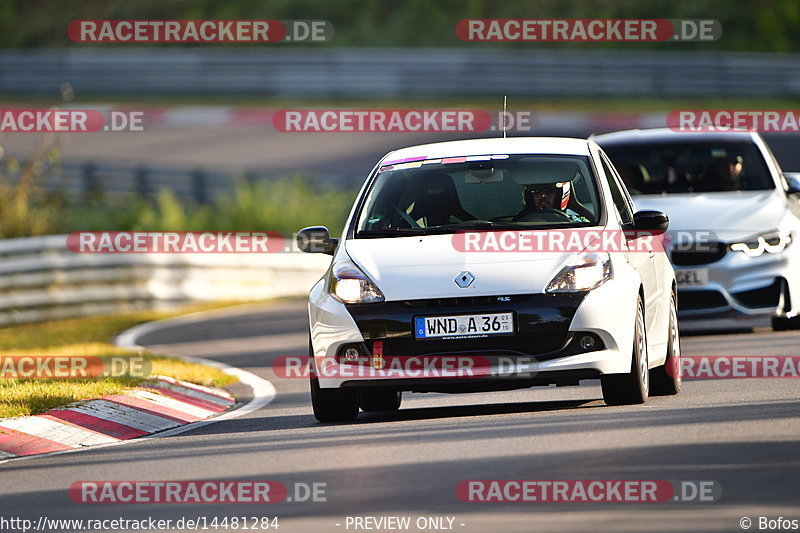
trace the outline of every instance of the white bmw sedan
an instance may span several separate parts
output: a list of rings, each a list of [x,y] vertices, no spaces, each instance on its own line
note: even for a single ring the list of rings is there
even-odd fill
[[[362,411],[391,411],[400,408],[401,392],[473,392],[526,388],[537,385],[577,385],[582,380],[600,378],[604,400],[609,404],[644,403],[650,394],[676,394],[680,389],[679,348],[674,271],[658,244],[669,222],[661,211],[635,211],[621,179],[601,149],[593,141],[558,138],[511,138],[456,141],[410,147],[391,152],[379,161],[360,192],[340,238],[332,238],[325,227],[306,228],[297,235],[300,250],[333,255],[330,269],[309,293],[311,392],[314,413],[319,422],[352,421]]]
[[[800,248],[794,241],[800,236],[800,181],[796,176],[783,173],[764,140],[756,132],[729,132],[711,133],[677,132],[663,129],[621,131],[592,137],[608,153],[640,209],[662,209],[670,218],[670,253],[678,284],[679,317],[689,325],[699,319],[703,325],[738,326],[751,327],[771,318],[774,329],[792,329],[800,327]]]

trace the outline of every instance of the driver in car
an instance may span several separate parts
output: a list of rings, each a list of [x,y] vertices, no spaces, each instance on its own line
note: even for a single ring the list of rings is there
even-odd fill
[[[740,189],[742,185],[744,171],[743,166],[743,158],[739,156],[715,160],[717,161],[712,164],[710,182],[713,191],[735,191]]]
[[[589,222],[587,218],[568,208],[571,194],[571,185],[569,181],[555,183],[537,184],[528,184],[523,186],[523,198],[525,205],[522,211],[514,217],[514,221],[534,220],[543,217],[548,218],[546,214],[557,214],[567,218],[573,222]]]

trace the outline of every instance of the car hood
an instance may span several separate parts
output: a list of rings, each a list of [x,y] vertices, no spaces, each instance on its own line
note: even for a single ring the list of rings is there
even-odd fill
[[[454,248],[452,235],[432,235],[426,236],[358,239],[345,240],[345,250],[350,257],[378,286],[388,300],[401,300],[537,293],[541,293],[556,274],[575,253],[569,252],[462,252]],[[460,288],[454,280],[462,271],[469,271],[475,279],[467,288]]]
[[[658,210],[666,213],[670,218],[669,233],[711,231],[722,241],[730,242],[762,232],[777,228],[787,209],[785,198],[779,191],[735,191],[733,192],[715,192],[691,194],[649,195],[635,196],[634,201],[637,210]]]

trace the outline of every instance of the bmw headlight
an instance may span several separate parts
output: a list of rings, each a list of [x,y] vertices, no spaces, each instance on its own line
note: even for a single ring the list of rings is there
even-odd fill
[[[548,285],[545,292],[550,293],[565,293],[587,291],[596,288],[612,278],[612,266],[610,257],[608,253],[587,252],[579,255],[565,266],[553,279]]]
[[[375,303],[384,301],[384,296],[375,284],[351,261],[346,260],[338,262],[332,266],[329,282],[329,292],[334,298],[343,303],[349,304],[368,303]]]
[[[758,257],[766,253],[774,254],[783,252],[792,242],[793,236],[791,232],[774,230],[754,237],[745,241],[731,244],[730,249],[734,251],[738,251],[742,252],[749,257]]]

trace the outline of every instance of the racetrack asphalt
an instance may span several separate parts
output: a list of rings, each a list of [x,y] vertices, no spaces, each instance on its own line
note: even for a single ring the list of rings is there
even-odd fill
[[[218,311],[144,335],[138,342],[157,351],[203,357],[247,370],[274,383],[277,393],[273,403],[242,417],[218,422],[171,437],[139,441],[134,444],[0,464],[0,516],[88,519],[262,516],[279,516],[282,531],[356,531],[346,523],[347,516],[453,516],[453,530],[468,532],[543,531],[740,531],[740,518],[749,517],[757,530],[759,516],[800,518],[800,460],[796,452],[800,430],[800,401],[796,379],[687,380],[680,396],[652,398],[641,406],[608,407],[602,402],[599,384],[466,395],[405,394],[402,410],[392,415],[362,414],[356,423],[321,425],[312,417],[307,380],[277,377],[271,366],[278,356],[307,354],[306,303],[292,300]],[[465,503],[456,498],[456,484],[465,479],[639,479],[717,482],[723,492],[717,502],[613,503]],[[325,483],[325,501],[264,504],[78,504],[69,499],[67,488],[77,480],[275,480],[286,484],[291,498],[297,484]],[[761,328],[751,332],[683,336],[684,355],[796,355],[800,332],[774,332]]]

